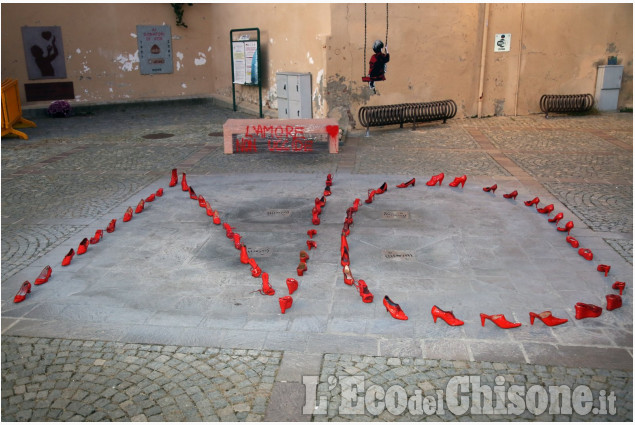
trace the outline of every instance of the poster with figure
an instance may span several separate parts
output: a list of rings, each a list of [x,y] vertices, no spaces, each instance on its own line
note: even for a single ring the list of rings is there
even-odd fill
[[[170,26],[165,25],[159,26],[137,25],[137,38],[139,57],[139,67],[141,75],[156,74],[168,74],[173,73],[173,65],[171,39],[171,31]]]
[[[23,26],[21,29],[28,76],[29,80],[48,79],[62,79],[66,77],[65,59],[62,40],[61,27],[57,26],[49,26],[35,27]]]

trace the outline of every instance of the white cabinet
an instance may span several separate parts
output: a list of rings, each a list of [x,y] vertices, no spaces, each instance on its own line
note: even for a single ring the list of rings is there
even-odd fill
[[[603,65],[598,67],[595,96],[598,110],[605,111],[617,110],[619,93],[620,92],[623,69],[623,65]]]
[[[311,73],[277,72],[276,78],[278,109],[278,116],[280,119],[289,118],[312,118],[311,85]]]

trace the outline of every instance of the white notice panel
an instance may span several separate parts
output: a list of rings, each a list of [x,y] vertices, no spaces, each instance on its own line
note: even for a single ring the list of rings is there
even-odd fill
[[[509,33],[507,34],[496,34],[495,37],[495,42],[494,51],[497,52],[508,52],[510,51],[511,39],[511,34]]]

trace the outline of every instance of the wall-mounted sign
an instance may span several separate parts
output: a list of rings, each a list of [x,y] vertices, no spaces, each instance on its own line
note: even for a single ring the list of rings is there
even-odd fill
[[[137,25],[137,36],[139,56],[139,68],[141,74],[154,74],[173,73],[171,34],[170,26],[153,26]]]
[[[29,80],[46,79],[54,79],[66,78],[66,74],[64,54],[61,30],[60,26],[32,27],[25,26],[21,28],[28,75]]]
[[[511,35],[512,34],[509,33],[505,34],[496,34],[495,37],[495,42],[494,51],[497,52],[508,52],[510,51],[511,39]]]

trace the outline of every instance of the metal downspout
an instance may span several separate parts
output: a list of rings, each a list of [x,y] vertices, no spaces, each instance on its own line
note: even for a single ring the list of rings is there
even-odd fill
[[[482,117],[482,109],[483,95],[485,62],[486,54],[487,36],[490,6],[489,2],[485,4],[485,9],[483,25],[482,44],[481,63],[480,68],[479,85],[478,100],[477,117],[480,118]]]
[[[518,106],[519,88],[521,72],[521,62],[523,45],[524,25],[524,21],[525,3],[522,3],[521,6],[520,32],[520,37],[518,58],[517,71],[517,83],[515,93],[515,105],[514,116],[518,116]]]

